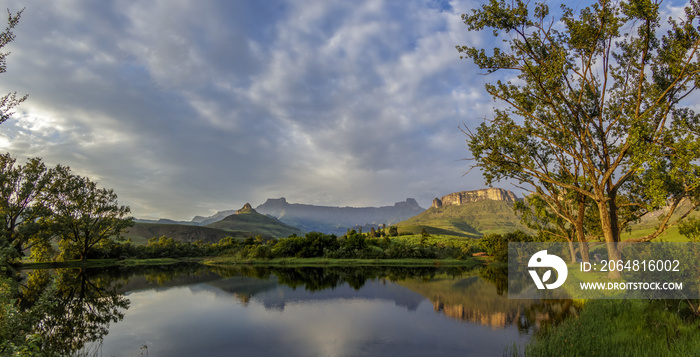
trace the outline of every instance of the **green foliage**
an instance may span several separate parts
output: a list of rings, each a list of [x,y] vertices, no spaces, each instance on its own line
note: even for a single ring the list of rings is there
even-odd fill
[[[90,342],[101,340],[107,333],[109,323],[120,321],[129,305],[128,299],[119,293],[111,285],[111,280],[92,277],[82,270],[63,269],[50,274],[47,270],[35,270],[27,273],[27,284],[21,288],[8,279],[0,278],[0,356],[68,356],[82,350]]]
[[[488,255],[493,256],[495,261],[500,262],[507,262],[508,258],[508,242],[529,242],[534,241],[534,238],[521,231],[517,231],[509,233],[503,235],[499,234],[490,234],[485,236],[479,240],[479,244]]]
[[[700,241],[700,220],[694,217],[683,221],[679,225],[679,233],[684,236],[688,238],[691,242],[696,242]]]
[[[272,251],[274,256],[279,257],[297,257],[301,258],[322,257],[326,251],[332,251],[337,249],[340,245],[335,235],[328,235],[317,232],[309,232],[303,237],[292,236],[288,238],[279,239]]]
[[[9,154],[0,155],[0,215],[4,223],[0,233],[0,254],[5,265],[17,260],[27,248],[31,248],[31,257],[38,261],[49,261],[56,256],[51,243],[54,239],[59,240],[58,245],[61,251],[58,259],[67,260],[79,257],[86,260],[96,247],[107,244],[114,237],[118,238],[121,232],[132,225],[132,219],[127,217],[130,208],[117,205],[117,195],[110,189],[98,188],[96,184],[88,179],[72,174],[69,168],[59,165],[49,170],[38,158],[30,159],[23,165],[17,165],[15,159]]]
[[[589,300],[577,319],[569,319],[540,333],[520,355],[517,351],[512,355],[535,356],[695,356],[700,349],[700,331],[697,327],[697,320],[685,318],[677,312],[682,303],[669,301],[629,300]]]
[[[364,234],[358,233],[354,230],[351,230],[345,237],[343,244],[344,248],[348,250],[361,250],[366,247]]]
[[[250,255],[251,258],[264,259],[268,259],[272,257],[272,253],[271,248],[267,245],[257,245],[252,251]]]
[[[18,98],[16,92],[13,92],[0,97],[0,124],[4,122],[10,118],[12,114],[12,109],[27,99],[27,94]],[[8,24],[3,32],[0,33],[0,50],[15,39],[15,35],[13,31],[18,24],[22,13],[25,10],[21,10],[13,14],[8,8]],[[10,52],[0,52],[0,74],[6,72],[7,57]]]
[[[60,238],[60,246],[68,249],[62,253],[65,257],[68,251],[77,253],[82,260],[86,260],[93,247],[113,237],[119,237],[123,230],[133,225],[133,219],[127,216],[130,211],[128,206],[119,206],[117,202],[117,196],[112,189],[98,188],[96,183],[91,181],[87,178],[72,174],[69,168],[58,165],[55,170],[55,175],[48,193],[48,199],[54,213],[51,217],[50,230]]]
[[[399,235],[398,232],[398,227],[394,226],[391,226],[389,227],[388,236],[393,237],[395,237]]]
[[[18,257],[23,254],[23,250],[34,245],[46,245],[51,236],[45,235],[45,219],[52,213],[47,203],[46,190],[54,175],[38,158],[30,159],[23,165],[17,165],[16,160],[7,153],[0,156],[0,215],[3,221],[3,227],[0,231],[0,247],[6,246],[11,247],[15,250],[13,256]]]
[[[572,9],[562,4],[562,14],[558,19],[549,14],[548,3],[493,0],[461,18],[471,31],[492,30],[495,37],[505,34],[505,45],[490,50],[468,46],[457,46],[458,51],[488,73],[506,70],[505,76],[517,77],[517,81],[497,81],[486,85],[486,91],[506,108],[494,110],[494,117],[473,130],[465,129],[469,148],[488,185],[503,179],[510,179],[538,193],[550,192],[557,212],[563,215],[567,208],[556,206],[556,201],[573,193],[581,195],[594,202],[602,234],[607,242],[617,242],[626,224],[670,202],[666,217],[670,218],[683,198],[693,198],[696,204],[700,187],[700,117],[683,102],[697,87],[700,70],[700,33],[698,29],[700,7],[696,1],[690,1],[681,18],[662,23],[658,5],[648,0],[620,1],[600,0],[588,7]],[[652,240],[670,226],[665,219],[653,233],[637,240]]]

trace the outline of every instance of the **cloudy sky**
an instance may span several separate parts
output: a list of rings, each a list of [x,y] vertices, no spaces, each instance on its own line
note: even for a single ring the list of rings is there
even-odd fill
[[[286,197],[289,202],[342,206],[388,206],[412,196],[425,208],[433,198],[457,191],[484,187],[478,171],[465,176],[469,163],[461,160],[469,155],[459,125],[474,127],[489,115],[494,105],[482,88],[486,77],[468,60],[460,60],[455,45],[491,45],[492,35],[469,33],[459,17],[480,2],[423,0],[313,1],[191,1],[187,0],[125,1],[62,0],[58,1],[3,1],[1,8],[16,10],[26,7],[9,50],[7,73],[0,75],[0,92],[28,93],[30,98],[17,109],[14,117],[0,126],[0,149],[21,159],[39,156],[50,165],[61,163],[117,192],[121,204],[129,204],[135,217],[185,219],[240,207],[248,201],[255,207],[269,198]]]

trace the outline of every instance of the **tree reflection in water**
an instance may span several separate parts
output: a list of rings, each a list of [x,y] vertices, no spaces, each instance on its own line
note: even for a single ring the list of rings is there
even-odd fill
[[[0,354],[10,354],[14,351],[32,355],[55,356],[80,355],[91,355],[97,353],[88,349],[100,347],[92,342],[101,341],[108,332],[110,322],[116,322],[123,319],[125,310],[129,308],[129,300],[122,294],[118,293],[109,276],[89,269],[59,269],[54,271],[44,270],[36,270],[26,273],[26,278],[20,285],[14,307],[22,319],[13,321],[18,325],[14,334],[0,344]],[[1,323],[10,321],[2,319]]]
[[[203,283],[226,286],[224,290],[236,296],[244,303],[256,295],[280,285],[312,292],[330,289],[346,284],[355,290],[361,290],[368,281],[392,282],[429,300],[437,312],[458,320],[489,326],[495,330],[515,325],[521,333],[528,333],[578,313],[571,300],[511,300],[507,298],[507,270],[494,266],[477,269],[468,269],[460,267],[302,267],[254,266],[212,267],[196,264],[147,267],[122,267],[95,269],[34,270],[26,273],[18,290],[14,305],[21,318],[10,319],[6,311],[0,318],[0,351],[0,355],[12,354],[11,350],[41,351],[41,355],[90,355],[99,349],[100,342],[108,333],[110,323],[121,321],[130,304],[124,292],[155,288]],[[2,332],[13,328],[2,324],[14,324],[20,326],[10,333],[2,336]]]

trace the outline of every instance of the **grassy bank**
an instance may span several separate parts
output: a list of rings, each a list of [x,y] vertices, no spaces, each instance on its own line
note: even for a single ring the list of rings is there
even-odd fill
[[[116,266],[162,265],[174,264],[186,262],[193,263],[200,263],[208,265],[232,265],[236,264],[251,265],[298,266],[452,266],[471,267],[484,264],[487,260],[481,259],[469,259],[465,260],[449,259],[343,259],[321,258],[287,258],[265,259],[246,259],[230,256],[223,256],[219,257],[206,257],[141,259],[128,259],[124,260],[112,259],[101,259],[75,260],[60,262],[43,262],[39,263],[31,262],[22,263],[19,269],[43,269],[66,268],[92,268]]]
[[[196,257],[194,258],[166,258],[144,259],[127,259],[123,260],[115,259],[89,259],[84,261],[80,260],[74,260],[58,262],[27,262],[23,263],[18,267],[21,269],[43,269],[66,268],[93,268],[117,266],[159,265],[164,265],[181,263],[186,262],[200,262],[205,258]]]
[[[542,331],[524,351],[511,351],[512,356],[696,356],[700,354],[700,331],[697,320],[693,318],[688,310],[684,310],[685,303],[673,300],[664,301],[634,300],[588,300],[579,317],[566,320],[560,324]]]
[[[473,259],[460,260],[454,259],[345,259],[323,258],[286,258],[264,259],[245,259],[234,257],[217,257],[215,258],[205,259],[203,263],[209,265],[229,265],[238,264],[261,265],[307,266],[454,266],[471,267],[483,264],[481,260]]]

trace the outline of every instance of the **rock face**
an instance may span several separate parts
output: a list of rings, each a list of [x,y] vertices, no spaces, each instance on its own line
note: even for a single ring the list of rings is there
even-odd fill
[[[449,205],[459,205],[486,200],[504,201],[513,203],[519,200],[513,192],[498,188],[490,188],[486,189],[483,189],[471,191],[465,191],[457,192],[444,196],[440,199],[434,198],[432,207],[437,208]]]

